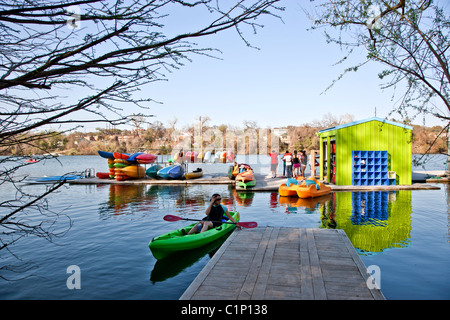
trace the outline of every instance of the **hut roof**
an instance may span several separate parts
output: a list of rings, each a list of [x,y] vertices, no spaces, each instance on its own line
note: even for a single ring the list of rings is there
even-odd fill
[[[407,129],[411,130],[414,129],[410,126],[403,124],[391,121],[377,117],[372,117],[370,118],[356,121],[349,123],[344,124],[321,130],[317,133],[320,135],[321,133],[333,130],[336,130],[348,127],[367,122],[372,121],[377,121],[393,125]]]

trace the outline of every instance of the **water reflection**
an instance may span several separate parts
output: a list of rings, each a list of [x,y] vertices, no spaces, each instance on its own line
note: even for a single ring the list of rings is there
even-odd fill
[[[344,230],[351,241],[360,254],[369,255],[379,253],[388,248],[400,248],[409,246],[410,242],[411,222],[411,215],[412,211],[411,200],[411,191],[398,191],[392,192],[382,191],[374,191],[370,192],[339,192],[335,193],[336,200],[335,213],[333,217],[337,228]]]
[[[285,197],[279,196],[278,202],[280,205],[285,207],[285,212],[289,214],[290,213],[298,213],[298,208],[303,208],[302,212],[307,214],[311,214],[323,210],[323,207],[332,199],[332,194],[327,195],[315,198],[306,198],[306,199],[295,197]]]
[[[177,254],[171,255],[157,261],[152,270],[150,276],[150,281],[153,283],[160,282],[176,276],[194,264],[207,255],[211,259],[216,252],[229,236],[231,234],[227,234],[203,247],[186,251],[181,251]]]
[[[336,228],[343,229],[360,254],[369,255],[379,253],[389,248],[399,248],[409,246],[411,229],[411,191],[337,192],[333,192],[327,196],[310,199],[303,199],[295,197],[279,197],[277,192],[257,194],[253,192],[240,193],[230,186],[214,187],[214,191],[210,186],[143,185],[110,185],[108,201],[102,207],[100,211],[103,216],[108,217],[142,211],[150,213],[162,210],[170,214],[177,214],[181,216],[203,215],[213,191],[221,193],[224,205],[230,210],[236,209],[251,213],[253,208],[259,213],[257,220],[264,226],[264,219],[274,219],[273,215],[269,218],[263,214],[269,209],[276,214],[309,214],[314,220],[314,213],[319,217],[317,228]]]

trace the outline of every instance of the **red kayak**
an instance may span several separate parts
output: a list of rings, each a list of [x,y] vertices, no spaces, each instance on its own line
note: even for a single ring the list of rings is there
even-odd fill
[[[137,156],[136,159],[138,163],[147,164],[155,162],[156,158],[157,160],[157,155],[149,154],[145,153]]]
[[[115,159],[121,159],[125,160],[129,158],[131,156],[128,154],[116,152],[113,152],[113,155]]]
[[[101,179],[105,179],[110,178],[110,173],[108,172],[98,172],[97,171],[96,176]]]

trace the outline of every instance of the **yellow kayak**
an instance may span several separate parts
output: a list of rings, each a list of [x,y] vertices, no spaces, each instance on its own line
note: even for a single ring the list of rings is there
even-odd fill
[[[187,173],[184,175],[185,179],[192,179],[199,178],[203,176],[203,173],[202,169],[198,168],[192,172]]]

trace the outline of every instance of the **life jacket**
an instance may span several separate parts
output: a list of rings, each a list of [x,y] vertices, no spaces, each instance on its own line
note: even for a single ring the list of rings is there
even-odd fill
[[[222,205],[219,204],[218,206],[211,206],[211,210],[208,216],[208,220],[211,221],[222,221],[222,218],[225,212],[222,206]]]

